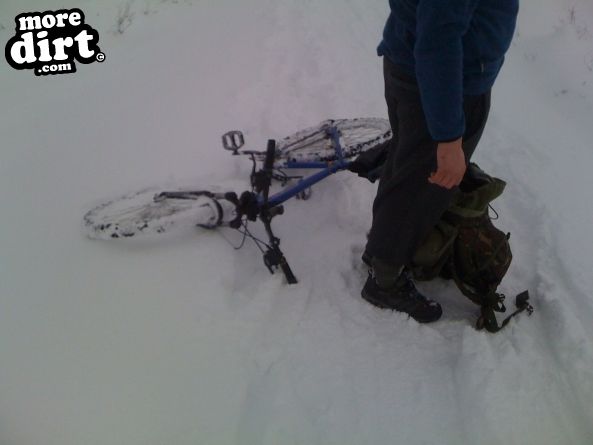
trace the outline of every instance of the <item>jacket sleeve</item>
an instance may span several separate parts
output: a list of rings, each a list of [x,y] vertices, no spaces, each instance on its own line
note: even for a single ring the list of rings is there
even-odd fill
[[[439,142],[455,140],[463,135],[465,130],[465,121],[463,109],[463,48],[462,39],[469,26],[471,14],[468,0],[419,0],[417,11],[417,25],[414,52],[417,80],[419,85],[422,103],[429,131],[434,140]]]

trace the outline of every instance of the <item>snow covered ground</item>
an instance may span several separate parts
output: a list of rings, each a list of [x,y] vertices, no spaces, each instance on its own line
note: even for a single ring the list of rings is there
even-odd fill
[[[388,10],[387,0],[197,0],[93,1],[3,0],[0,6],[0,42],[14,35],[14,17],[21,12],[80,7],[100,36],[107,61],[79,67],[76,74],[42,77],[1,64],[0,128],[0,445],[159,444],[577,444],[593,444],[593,243],[593,178],[593,3],[589,0],[523,0],[517,35],[494,92],[491,118],[475,160],[486,170],[508,181],[506,194],[496,202],[500,227],[511,232],[514,262],[501,288],[510,296],[529,288],[536,311],[495,336],[473,330],[477,309],[446,282],[433,282],[420,287],[443,304],[445,316],[437,323],[423,327],[400,314],[381,311],[364,303],[359,295],[366,273],[360,262],[375,186],[346,173],[334,176],[316,187],[313,200],[290,202],[275,227],[300,284],[288,287],[280,275],[269,276],[254,245],[235,252],[227,240],[238,243],[236,234],[190,230],[143,242],[119,243],[91,241],[82,235],[81,217],[90,207],[125,192],[156,185],[247,184],[250,163],[232,158],[219,147],[222,132],[242,128],[251,147],[263,148],[268,137],[280,137],[330,117],[385,116],[380,61],[374,54]]]

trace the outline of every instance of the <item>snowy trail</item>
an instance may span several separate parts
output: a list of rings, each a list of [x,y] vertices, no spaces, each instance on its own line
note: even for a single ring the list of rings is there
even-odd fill
[[[244,130],[249,147],[262,148],[269,137],[281,137],[330,117],[385,116],[380,61],[374,53],[388,9],[387,1],[261,0],[243,5],[232,0],[200,1],[78,2],[100,34],[107,63],[81,67],[75,75],[43,80],[0,64],[3,85],[2,156],[0,160],[0,204],[3,220],[0,251],[0,444],[7,444],[349,444],[593,444],[593,297],[590,176],[593,103],[591,59],[593,11],[586,0],[524,0],[516,39],[495,91],[491,118],[475,159],[482,167],[508,181],[507,191],[496,204],[502,229],[512,232],[513,264],[501,287],[510,296],[529,288],[536,311],[494,336],[473,330],[477,309],[446,282],[424,283],[419,287],[444,304],[443,321],[423,327],[398,314],[383,312],[364,303],[359,294],[367,273],[360,261],[375,186],[349,174],[335,175],[315,188],[312,200],[290,202],[274,226],[300,284],[287,287],[280,276],[269,276],[254,245],[235,252],[228,244],[241,241],[237,234],[186,230],[159,240],[119,244],[94,242],[82,238],[79,227],[84,212],[105,199],[151,185],[218,184],[239,191],[246,186],[250,163],[232,158],[220,148],[219,135],[232,128]],[[0,39],[11,36],[13,16],[28,9],[41,9],[39,2],[9,0],[0,5]],[[121,35],[114,29],[128,3],[130,24]]]

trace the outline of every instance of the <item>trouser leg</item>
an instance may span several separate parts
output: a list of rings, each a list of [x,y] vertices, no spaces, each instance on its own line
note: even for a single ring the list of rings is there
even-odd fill
[[[378,261],[398,267],[409,263],[416,249],[439,220],[449,204],[456,188],[449,190],[428,182],[428,176],[437,169],[436,153],[437,145],[432,139],[427,128],[418,88],[414,80],[401,72],[388,60],[384,59],[385,94],[391,126],[396,136],[392,142],[373,205],[373,222],[367,244],[367,252]],[[466,131],[464,137],[463,148],[468,163],[480,139],[487,119],[490,103],[490,92],[483,95],[464,97],[464,109],[466,120]]]

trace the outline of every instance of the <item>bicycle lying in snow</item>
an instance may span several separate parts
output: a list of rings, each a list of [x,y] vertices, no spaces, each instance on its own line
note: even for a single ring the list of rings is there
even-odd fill
[[[280,239],[273,234],[271,223],[273,218],[284,213],[283,203],[292,198],[308,199],[311,193],[311,187],[334,173],[348,169],[353,157],[386,143],[392,136],[388,120],[377,118],[352,119],[327,120],[314,127],[299,131],[279,141],[269,140],[265,151],[242,150],[245,136],[239,131],[229,131],[222,136],[223,147],[234,155],[244,155],[250,158],[253,165],[250,177],[251,189],[238,195],[235,191],[215,192],[207,190],[143,191],[127,195],[94,208],[84,216],[84,223],[89,237],[103,239],[122,239],[150,233],[163,233],[174,227],[190,224],[209,229],[225,226],[238,230],[245,236],[250,236],[262,250],[264,263],[272,274],[279,268],[291,284],[297,281],[280,247]],[[247,228],[247,222],[258,219],[263,223],[268,239],[267,243],[251,236]],[[292,169],[316,170],[310,176],[290,176],[287,172]],[[270,195],[271,180],[280,181],[283,187],[280,192]]]
[[[241,150],[245,143],[243,134],[238,131],[226,132],[222,138],[223,147],[236,155],[246,155],[252,160],[251,189],[238,194],[232,191],[216,192],[210,190],[140,191],[103,204],[88,212],[83,218],[89,237],[104,239],[123,239],[151,233],[164,233],[172,228],[188,225],[211,229],[230,227],[252,239],[262,252],[264,263],[272,274],[280,268],[289,284],[298,282],[280,248],[280,239],[273,234],[271,223],[273,218],[284,213],[283,203],[292,198],[309,199],[313,185],[339,171],[350,170],[374,182],[381,171],[392,135],[389,121],[376,118],[327,120],[316,126],[295,133],[279,141],[269,140],[265,151]],[[470,164],[451,205],[415,253],[410,265],[415,279],[428,280],[438,277],[454,280],[460,291],[481,308],[481,314],[476,323],[476,328],[498,333],[512,318],[524,311],[533,312],[527,290],[515,297],[516,310],[499,324],[495,313],[506,312],[505,296],[496,290],[511,263],[512,256],[508,241],[510,236],[493,226],[488,211],[491,201],[502,194],[506,183],[489,175],[474,164]],[[265,242],[250,234],[247,224],[258,219],[263,223],[269,242]],[[287,174],[292,169],[317,171],[307,176]],[[280,181],[282,190],[270,195],[272,180]]]

